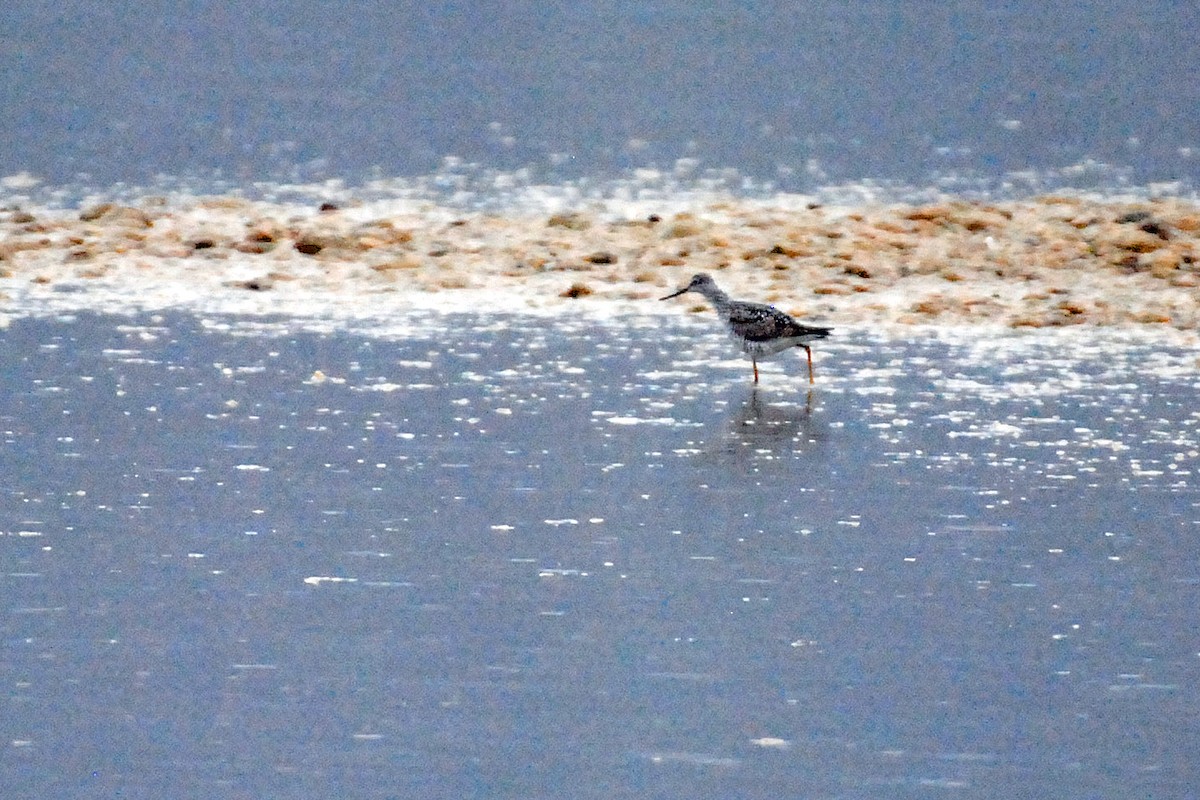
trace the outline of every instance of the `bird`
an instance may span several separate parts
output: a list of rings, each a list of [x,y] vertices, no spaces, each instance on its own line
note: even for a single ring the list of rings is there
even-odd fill
[[[739,344],[743,352],[750,357],[754,371],[754,384],[759,382],[757,360],[768,358],[793,347],[802,347],[807,353],[810,384],[814,383],[811,349],[809,343],[829,336],[833,328],[803,325],[790,316],[770,305],[754,302],[732,299],[719,288],[711,276],[700,272],[684,287],[660,299],[668,300],[688,292],[695,292],[702,295],[708,300],[725,323],[731,335]]]

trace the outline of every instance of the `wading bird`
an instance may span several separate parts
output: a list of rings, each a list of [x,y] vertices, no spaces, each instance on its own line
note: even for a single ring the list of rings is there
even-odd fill
[[[799,323],[787,314],[769,305],[753,302],[731,299],[716,284],[710,275],[701,273],[694,276],[688,285],[660,300],[667,300],[689,292],[700,293],[710,302],[744,352],[752,360],[755,385],[759,380],[757,360],[768,358],[793,347],[801,347],[807,352],[810,384],[814,382],[810,342],[828,337],[832,328],[810,326]]]

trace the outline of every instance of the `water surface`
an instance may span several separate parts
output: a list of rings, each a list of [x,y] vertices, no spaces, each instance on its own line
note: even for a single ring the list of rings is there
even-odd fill
[[[262,0],[227,8],[189,0],[158,14],[135,5],[66,1],[58,3],[9,3],[0,13],[0,101],[10,112],[0,117],[0,176],[28,170],[51,184],[145,184],[165,175],[229,184],[246,190],[255,182],[433,175],[451,182],[472,178],[443,172],[447,156],[481,166],[484,187],[497,171],[542,184],[607,182],[637,167],[682,168],[685,180],[716,181],[737,192],[751,185],[804,193],[828,184],[897,182],[959,190],[1040,191],[1065,185],[1119,191],[1153,182],[1176,182],[1193,192],[1200,176],[1200,87],[1193,34],[1199,22],[1195,5],[1164,0],[1098,0],[928,3],[857,2],[692,3],[673,0],[585,6],[513,1],[502,6],[369,1],[342,14],[321,3]]]
[[[769,362],[758,391],[722,336],[703,323],[416,315],[374,332],[308,329],[296,322],[172,314],[138,317],[78,316],[16,320],[0,334],[6,392],[0,398],[0,720],[0,781],[9,797],[678,797],[1185,797],[1196,784],[1197,637],[1200,425],[1195,354],[1112,332],[960,341],[931,335],[891,341],[847,330],[817,349],[817,386],[809,390],[801,357]]]

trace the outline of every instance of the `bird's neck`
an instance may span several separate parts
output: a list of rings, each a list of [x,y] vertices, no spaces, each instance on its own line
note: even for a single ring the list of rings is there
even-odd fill
[[[723,291],[715,286],[707,286],[702,289],[701,292],[721,316],[728,316],[729,311],[730,299],[728,295]]]

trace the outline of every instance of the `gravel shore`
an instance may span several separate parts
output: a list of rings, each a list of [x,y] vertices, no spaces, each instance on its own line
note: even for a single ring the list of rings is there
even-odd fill
[[[224,197],[177,200],[147,198],[135,205],[100,204],[73,211],[15,207],[0,208],[0,298],[9,304],[51,293],[87,298],[124,295],[146,305],[186,304],[190,298],[260,310],[318,309],[324,304],[377,310],[421,306],[547,310],[608,302],[625,309],[664,310],[651,301],[705,270],[733,295],[772,303],[807,320],[830,324],[1056,326],[1161,326],[1194,333],[1200,325],[1200,205],[1186,200],[1102,200],[1068,196],[1048,196],[1022,201],[988,203],[951,200],[934,204],[836,207],[783,198],[778,202],[731,200],[657,212],[644,206],[595,205],[564,213],[467,213],[429,203],[349,203],[315,208]],[[238,300],[252,294],[258,297],[249,307]]]

